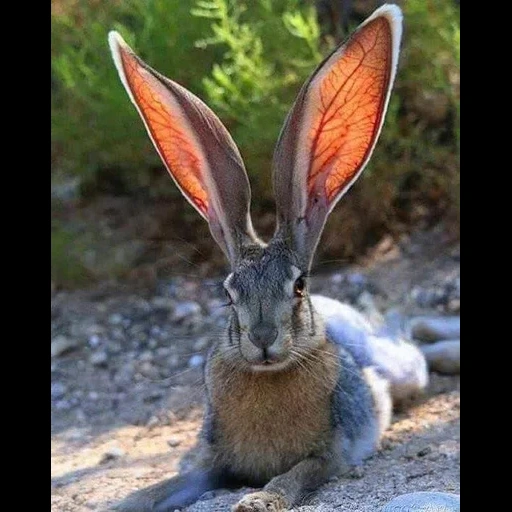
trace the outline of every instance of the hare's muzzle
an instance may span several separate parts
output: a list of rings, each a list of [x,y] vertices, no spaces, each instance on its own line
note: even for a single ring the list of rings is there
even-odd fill
[[[249,331],[248,335],[249,339],[256,347],[261,349],[265,351],[269,347],[274,343],[278,335],[278,331],[276,327],[270,324],[259,323],[255,326]]]

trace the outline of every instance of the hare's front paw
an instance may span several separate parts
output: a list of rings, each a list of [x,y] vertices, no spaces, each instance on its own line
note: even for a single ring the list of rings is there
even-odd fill
[[[249,494],[243,497],[237,504],[232,507],[232,512],[280,512],[288,510],[288,504],[284,497],[278,494],[262,491]]]

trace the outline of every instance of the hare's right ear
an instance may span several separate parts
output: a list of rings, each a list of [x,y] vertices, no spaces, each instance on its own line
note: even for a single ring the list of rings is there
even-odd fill
[[[125,89],[140,115],[155,147],[178,187],[195,209],[208,221],[212,235],[233,265],[239,260],[242,246],[255,238],[249,213],[250,199],[250,189],[247,175],[239,152],[229,133],[215,114],[198,98],[183,87],[158,73],[142,61],[116,32],[109,32],[109,42],[114,61]]]
[[[302,88],[282,131],[274,157],[274,185],[276,196],[278,223],[276,237],[283,239],[298,256],[304,269],[309,267],[328,214],[361,173],[370,158],[382,127],[396,71],[401,35],[402,11],[395,5],[385,5],[375,11],[354,33],[347,42],[339,47],[321,64]]]

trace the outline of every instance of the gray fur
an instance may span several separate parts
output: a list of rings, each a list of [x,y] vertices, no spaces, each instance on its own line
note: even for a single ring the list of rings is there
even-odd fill
[[[121,511],[166,512],[189,505],[205,491],[220,486],[249,484],[263,487],[263,491],[247,495],[232,509],[236,512],[279,511],[292,506],[332,477],[357,467],[378,448],[380,436],[390,422],[391,393],[401,397],[422,388],[426,384],[424,357],[411,345],[379,336],[368,322],[354,310],[331,299],[309,296],[308,270],[327,215],[366,165],[381,127],[396,68],[401,30],[401,13],[396,6],[383,6],[368,21],[379,17],[388,21],[393,46],[388,81],[383,87],[384,102],[364,158],[350,182],[341,181],[336,197],[329,199],[318,178],[308,191],[305,161],[296,136],[313,105],[318,81],[314,78],[328,72],[345,51],[345,46],[338,47],[304,86],[286,122],[275,153],[274,170],[278,225],[275,236],[266,246],[255,236],[249,214],[250,189],[241,157],[226,129],[212,111],[186,89],[157,73],[139,59],[116,33],[109,35],[113,56],[128,93],[146,124],[142,109],[125,73],[123,57],[136,69],[141,68],[157,97],[165,103],[182,135],[168,147],[185,142],[196,166],[192,170],[201,190],[197,196],[187,179],[180,183],[171,166],[165,163],[180,189],[209,223],[212,234],[230,260],[231,272],[223,283],[232,303],[228,328],[211,349],[205,369],[206,409],[202,433],[202,460],[197,470],[135,493],[116,508]]]

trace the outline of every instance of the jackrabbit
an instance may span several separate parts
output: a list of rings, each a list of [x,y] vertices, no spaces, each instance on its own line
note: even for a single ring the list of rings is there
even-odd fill
[[[353,309],[334,300],[309,294],[309,268],[328,214],[361,173],[370,158],[383,123],[396,72],[403,19],[398,6],[384,5],[365,21],[348,40],[325,59],[302,88],[282,130],[274,157],[273,176],[277,207],[277,229],[268,245],[256,236],[250,219],[250,187],[242,159],[233,139],[214,113],[192,93],[147,66],[115,31],[109,34],[109,44],[121,79],[171,177],[192,206],[208,221],[212,236],[228,258],[232,270],[223,283],[232,309],[227,330],[211,350],[205,367],[206,409],[201,439],[205,450],[201,468],[132,494],[116,508],[123,511],[173,511],[193,503],[208,490],[245,484],[264,489],[244,496],[232,509],[236,511],[285,511],[335,475],[358,471],[364,459],[376,451],[382,433],[389,424],[393,398],[401,399],[424,388],[428,380],[424,358],[414,345],[377,336],[364,318]]]

